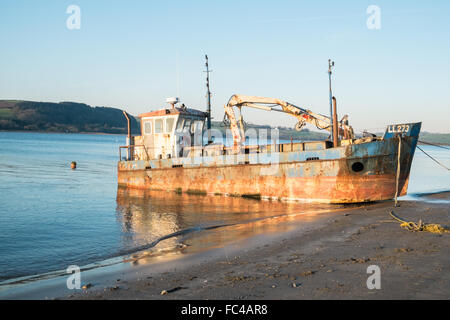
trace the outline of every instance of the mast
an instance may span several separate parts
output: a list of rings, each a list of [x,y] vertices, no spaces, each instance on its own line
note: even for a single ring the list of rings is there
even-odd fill
[[[206,67],[207,79],[206,77],[207,97],[207,115],[208,113],[207,119],[208,139],[208,144],[212,143],[211,130],[211,95],[209,81],[209,73],[213,70],[209,71],[208,57],[209,56],[205,55],[206,61],[205,65]]]
[[[333,99],[331,81],[332,69],[334,66],[334,61],[330,61],[332,60],[330,58],[328,61],[329,66],[328,70],[329,78],[329,89],[330,115],[331,125],[332,127],[330,131],[331,133],[331,141],[333,141],[333,131],[334,133],[333,126],[334,128],[333,123]]]

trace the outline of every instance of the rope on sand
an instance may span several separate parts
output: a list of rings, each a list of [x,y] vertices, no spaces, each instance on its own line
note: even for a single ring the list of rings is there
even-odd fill
[[[404,228],[410,231],[417,232],[422,232],[422,231],[434,233],[441,233],[450,232],[450,228],[443,226],[439,224],[426,224],[421,221],[420,219],[418,223],[410,222],[408,222],[402,219],[395,215],[393,211],[390,211],[390,213],[391,217],[399,222],[400,222],[400,227]]]

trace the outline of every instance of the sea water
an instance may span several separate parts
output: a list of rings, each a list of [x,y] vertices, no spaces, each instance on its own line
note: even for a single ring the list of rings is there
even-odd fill
[[[0,284],[19,278],[65,269],[71,265],[85,266],[100,261],[148,250],[154,255],[161,255],[181,249],[186,245],[202,248],[210,248],[257,233],[280,230],[278,217],[329,209],[329,207],[294,203],[272,202],[250,199],[168,193],[117,189],[117,162],[119,158],[118,147],[125,144],[125,136],[118,135],[70,134],[14,132],[0,132]],[[410,176],[409,193],[413,195],[450,190],[450,174],[417,149]],[[429,146],[420,146],[428,153],[450,167],[450,150]],[[72,171],[69,164],[73,161],[77,161],[77,169]],[[269,223],[254,223],[271,219]],[[228,225],[226,232],[220,228]]]

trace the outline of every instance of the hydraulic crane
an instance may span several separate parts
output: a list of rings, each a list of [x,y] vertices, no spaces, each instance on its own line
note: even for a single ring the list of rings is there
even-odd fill
[[[274,111],[286,113],[297,118],[298,122],[295,126],[295,130],[300,131],[308,123],[313,124],[319,129],[329,131],[331,134],[332,128],[332,119],[323,115],[315,113],[311,111],[294,105],[285,101],[274,98],[240,95],[233,95],[224,107],[226,117],[228,118],[233,136],[233,144],[235,148],[240,149],[240,145],[244,142],[245,133],[244,124],[241,109],[243,107],[250,107],[270,111]],[[338,124],[339,127],[338,134],[345,139],[354,139],[354,133],[352,127],[348,125],[347,115],[346,114]],[[238,107],[240,112],[239,120],[237,120],[233,107]]]

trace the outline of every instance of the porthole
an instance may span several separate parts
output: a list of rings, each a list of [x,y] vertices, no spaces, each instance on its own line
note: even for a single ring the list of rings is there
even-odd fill
[[[363,163],[359,162],[354,162],[351,167],[354,172],[360,172],[364,170],[364,166]]]

